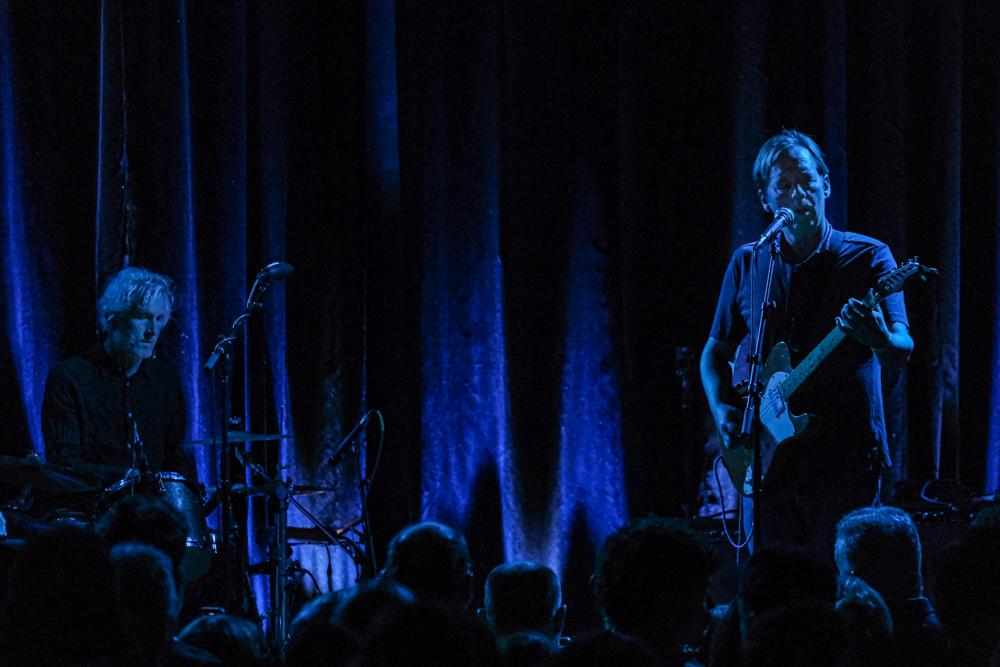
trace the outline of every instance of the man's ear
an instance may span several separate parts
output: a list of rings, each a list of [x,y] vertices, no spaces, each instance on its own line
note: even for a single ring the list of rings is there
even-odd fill
[[[484,622],[487,622],[487,618],[486,611],[484,607],[479,607],[476,612],[477,617]]]
[[[832,190],[830,181],[829,174],[823,176],[823,188],[824,198],[828,198],[830,195]]]
[[[472,573],[470,572],[464,576],[459,588],[459,602],[463,608],[467,609],[471,605],[474,593],[473,586],[473,580]]]
[[[558,638],[562,633],[564,626],[565,618],[567,607],[566,605],[561,605],[556,611],[553,617],[553,622],[554,636]]]
[[[762,190],[758,190],[757,192],[764,210],[769,213],[773,213],[773,212],[769,204],[767,203],[765,195]]]

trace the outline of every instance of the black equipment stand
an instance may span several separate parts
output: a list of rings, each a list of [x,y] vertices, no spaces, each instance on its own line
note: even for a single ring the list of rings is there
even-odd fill
[[[760,519],[760,498],[762,477],[761,470],[761,449],[762,425],[760,421],[760,405],[764,388],[760,384],[760,373],[763,365],[762,348],[769,315],[776,303],[770,300],[772,280],[779,250],[780,233],[769,243],[769,263],[761,310],[761,317],[754,342],[754,346],[748,360],[750,370],[748,383],[749,389],[747,405],[745,409],[741,435],[750,435],[753,448],[752,481],[752,525],[751,532],[746,538],[752,552],[754,543],[751,538],[760,544],[762,540],[762,534]]]
[[[219,482],[216,497],[218,504],[220,523],[220,534],[218,542],[219,566],[223,583],[223,602],[227,613],[234,613],[243,606],[243,598],[238,595],[235,581],[237,577],[236,567],[240,559],[236,541],[235,522],[232,510],[232,464],[233,450],[228,438],[229,418],[231,410],[232,360],[231,355],[232,343],[235,339],[240,327],[249,316],[255,304],[249,304],[245,311],[234,322],[228,335],[222,337],[215,347],[210,358],[204,367],[206,371],[213,373],[213,382],[215,368],[219,361],[223,361],[221,371],[223,390],[223,399],[221,409],[222,417],[219,421],[221,425],[221,448]]]
[[[336,469],[340,461],[349,451],[353,452],[358,472],[358,486],[360,497],[360,515],[362,519],[362,537],[365,548],[364,560],[354,559],[361,570],[361,579],[375,578],[378,570],[374,555],[373,543],[368,512],[367,493],[369,482],[362,469],[360,455],[360,447],[356,442],[356,438],[360,433],[361,429],[369,422],[372,413],[377,413],[381,422],[381,414],[376,410],[369,410],[338,447],[334,454],[328,459],[328,463],[332,469]]]
[[[232,510],[232,460],[234,453],[228,434],[232,404],[232,346],[242,325],[251,315],[253,311],[261,307],[263,298],[272,281],[283,279],[293,271],[291,265],[281,262],[274,262],[264,267],[257,275],[243,312],[233,323],[228,334],[221,336],[204,368],[215,377],[216,365],[222,360],[222,372],[223,392],[221,428],[221,454],[219,484],[217,494],[221,533],[218,543],[219,564],[223,583],[223,599],[228,613],[235,613],[242,610],[245,598],[237,592],[243,587],[247,602],[253,597],[241,556],[243,547],[238,548],[236,528]],[[258,614],[255,608],[252,614]]]
[[[361,550],[357,544],[337,533],[332,533],[295,498],[295,486],[289,479],[273,479],[262,466],[255,462],[250,453],[236,450],[235,455],[241,464],[265,480],[265,487],[278,504],[273,535],[273,540],[269,539],[269,571],[272,575],[269,639],[274,656],[283,659],[288,640],[288,632],[291,620],[289,602],[294,567],[289,557],[289,533],[287,521],[287,514],[290,506],[296,507],[315,527],[329,543],[340,547],[352,558],[361,573],[361,579],[371,579],[376,575],[369,528],[364,526],[365,549]],[[362,514],[367,525],[367,510],[363,508]]]

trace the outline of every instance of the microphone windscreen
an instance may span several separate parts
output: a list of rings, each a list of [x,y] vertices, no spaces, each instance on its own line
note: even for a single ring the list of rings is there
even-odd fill
[[[267,280],[280,280],[284,279],[294,271],[293,267],[289,264],[284,262],[273,262],[262,269],[258,277]]]

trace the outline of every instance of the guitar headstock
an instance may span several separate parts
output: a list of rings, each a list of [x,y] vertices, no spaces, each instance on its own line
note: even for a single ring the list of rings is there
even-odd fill
[[[919,263],[915,257],[910,259],[882,278],[877,283],[872,289],[870,294],[873,299],[873,305],[879,303],[889,296],[901,290],[904,283],[911,278],[916,278],[920,280],[925,280],[929,277],[938,275],[937,269],[927,267]]]

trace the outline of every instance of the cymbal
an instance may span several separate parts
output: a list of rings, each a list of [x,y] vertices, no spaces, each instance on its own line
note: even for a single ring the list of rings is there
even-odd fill
[[[0,482],[22,486],[29,485],[36,489],[69,492],[93,491],[101,488],[100,480],[66,467],[44,462],[37,456],[31,455],[23,459],[9,456],[0,456]]]
[[[298,540],[312,542],[324,542],[329,543],[330,539],[323,531],[316,527],[308,528],[300,528],[288,526],[287,529],[287,538],[294,540]],[[350,520],[345,524],[339,527],[328,527],[326,532],[335,537],[341,537],[347,533],[356,526],[361,523],[363,517],[357,516]]]
[[[229,442],[233,443],[238,442],[249,442],[266,441],[284,439],[292,437],[291,435],[279,434],[254,434],[243,431],[229,431],[227,434]],[[186,443],[182,443],[182,446],[201,446],[216,443],[221,444],[221,437],[214,440],[210,438]]]
[[[302,486],[292,484],[292,495],[307,495],[332,492],[336,491],[336,489],[331,487],[309,486]]]
[[[245,484],[240,483],[232,486],[230,493],[238,495],[248,494],[255,495],[271,493],[276,487],[268,484],[259,486],[252,486],[248,488]],[[291,495],[306,495],[336,491],[334,487],[302,486],[293,484],[291,487]],[[209,487],[207,491],[209,495],[217,493],[219,489],[218,487]]]

